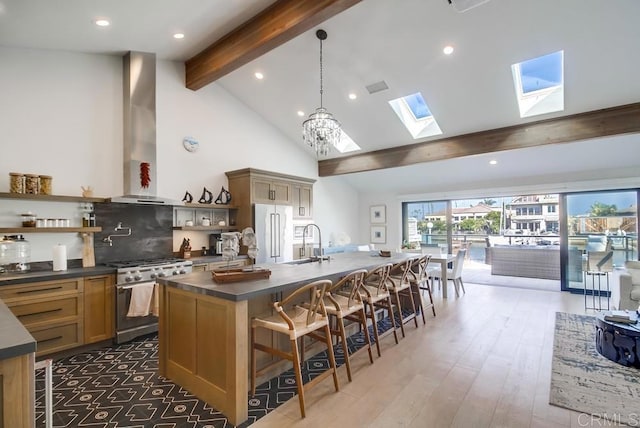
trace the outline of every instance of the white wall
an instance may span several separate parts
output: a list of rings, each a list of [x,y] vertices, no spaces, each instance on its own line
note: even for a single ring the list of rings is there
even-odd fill
[[[3,154],[0,160],[0,192],[8,192],[10,172],[35,173],[53,176],[53,194],[81,196],[81,185],[92,185],[96,196],[103,197],[122,195],[122,57],[116,56],[83,54],[42,50],[0,48],[0,145]],[[222,187],[228,185],[224,171],[250,167],[317,179],[317,162],[307,152],[215,83],[195,92],[184,87],[184,72],[182,63],[157,61],[157,145],[158,195],[180,200],[187,189],[197,199],[205,186],[216,195]],[[327,237],[340,232],[355,234],[358,210],[358,194],[339,177],[319,180],[314,187],[315,219]],[[70,247],[69,258],[81,258],[80,238],[74,234],[55,235],[33,234],[28,238],[32,243],[32,261],[51,260],[51,247],[61,239]],[[18,214],[27,209],[23,202],[10,200],[0,206],[0,227],[18,225]],[[201,146],[198,152],[190,153],[182,148],[184,136],[196,137]],[[207,244],[207,235],[203,233],[191,236],[194,249]],[[70,204],[65,212],[55,214],[76,219],[79,204]],[[187,234],[174,232],[174,249]],[[50,205],[39,203],[38,211],[48,210]],[[38,216],[47,217],[47,212],[37,212]]]

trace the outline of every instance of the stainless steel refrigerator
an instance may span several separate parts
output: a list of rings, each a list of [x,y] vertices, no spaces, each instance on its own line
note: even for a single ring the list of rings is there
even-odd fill
[[[254,204],[254,230],[256,235],[258,247],[258,254],[256,258],[256,263],[263,263],[268,262],[279,263],[293,260],[293,219],[291,206],[264,204]]]

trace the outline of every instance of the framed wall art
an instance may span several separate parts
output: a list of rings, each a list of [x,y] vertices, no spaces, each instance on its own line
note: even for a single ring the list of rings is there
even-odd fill
[[[371,243],[379,243],[383,244],[386,243],[386,226],[371,226],[370,234],[371,233],[370,239]]]
[[[370,207],[370,223],[375,224],[382,224],[386,223],[386,205],[374,205]]]

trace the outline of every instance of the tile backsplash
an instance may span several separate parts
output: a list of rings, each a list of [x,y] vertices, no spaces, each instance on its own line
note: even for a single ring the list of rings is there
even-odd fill
[[[96,225],[102,227],[102,232],[94,234],[94,241],[96,264],[103,264],[109,262],[148,259],[153,259],[172,256],[173,246],[173,233],[172,229],[173,211],[172,206],[163,206],[117,203],[96,203],[94,209],[96,216]],[[102,240],[111,234],[112,246]],[[126,234],[131,227],[131,236],[113,236],[121,234]],[[122,223],[123,230],[115,231],[118,223]]]

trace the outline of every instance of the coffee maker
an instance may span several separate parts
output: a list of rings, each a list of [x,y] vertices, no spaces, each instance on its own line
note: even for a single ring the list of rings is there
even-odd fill
[[[222,238],[221,233],[214,233],[209,235],[209,242],[210,254],[213,255],[222,255]]]

